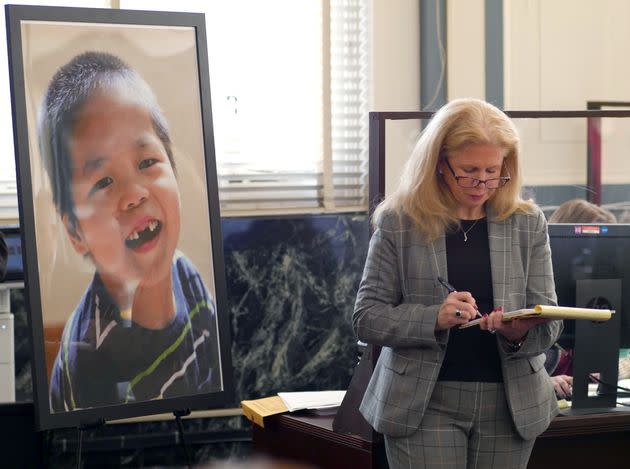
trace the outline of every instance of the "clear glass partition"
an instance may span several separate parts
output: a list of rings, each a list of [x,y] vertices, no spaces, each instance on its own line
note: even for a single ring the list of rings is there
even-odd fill
[[[522,142],[522,161],[524,176],[524,197],[533,199],[549,215],[565,201],[576,198],[587,200],[612,211],[620,222],[630,222],[630,103],[589,103],[595,109],[582,111],[508,111],[520,133]],[[374,208],[375,203],[395,185],[403,165],[410,153],[424,124],[431,116],[432,112],[370,112],[370,207]]]

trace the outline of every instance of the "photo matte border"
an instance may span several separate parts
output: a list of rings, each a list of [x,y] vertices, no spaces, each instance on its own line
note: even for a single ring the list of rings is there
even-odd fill
[[[22,247],[25,275],[25,304],[28,314],[32,355],[33,397],[39,429],[86,426],[99,422],[169,412],[217,408],[234,404],[229,311],[227,304],[223,249],[220,226],[220,216],[211,106],[205,23],[204,15],[199,13],[161,12],[106,9],[5,5],[8,46],[18,194]],[[133,26],[167,27],[191,27],[195,31],[201,117],[203,146],[205,150],[206,187],[208,196],[209,232],[211,237],[216,308],[223,390],[217,392],[90,408],[65,412],[51,413],[48,395],[49,387],[45,359],[43,312],[40,291],[40,278],[35,228],[35,215],[29,146],[21,25],[22,21],[32,21]],[[198,226],[204,226],[197,220],[188,220]]]

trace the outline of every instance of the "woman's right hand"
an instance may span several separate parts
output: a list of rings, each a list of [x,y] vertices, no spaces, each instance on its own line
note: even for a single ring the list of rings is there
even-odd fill
[[[444,330],[464,324],[475,318],[478,313],[475,299],[469,292],[461,291],[457,291],[449,294],[439,308],[436,323],[436,330]],[[457,313],[459,310],[459,317]]]

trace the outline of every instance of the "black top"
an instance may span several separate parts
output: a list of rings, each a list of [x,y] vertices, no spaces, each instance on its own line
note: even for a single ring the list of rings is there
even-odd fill
[[[478,220],[461,220],[461,229],[446,234],[446,242],[448,281],[459,291],[469,291],[473,296],[481,313],[491,313],[493,305],[492,277],[490,263],[487,220],[483,218]],[[451,328],[445,356],[438,380],[451,381],[502,382],[502,374],[496,336],[475,326],[465,329]],[[467,241],[463,240],[466,232]]]

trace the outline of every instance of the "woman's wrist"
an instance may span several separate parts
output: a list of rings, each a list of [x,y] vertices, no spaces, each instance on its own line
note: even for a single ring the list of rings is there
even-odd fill
[[[519,350],[523,344],[528,334],[524,334],[519,337],[514,337],[516,338],[505,336],[506,341],[510,351],[515,352]]]
[[[525,336],[521,337],[523,338],[513,341],[512,340],[509,344],[509,345],[513,352],[520,350],[520,349],[523,344],[525,340]]]

